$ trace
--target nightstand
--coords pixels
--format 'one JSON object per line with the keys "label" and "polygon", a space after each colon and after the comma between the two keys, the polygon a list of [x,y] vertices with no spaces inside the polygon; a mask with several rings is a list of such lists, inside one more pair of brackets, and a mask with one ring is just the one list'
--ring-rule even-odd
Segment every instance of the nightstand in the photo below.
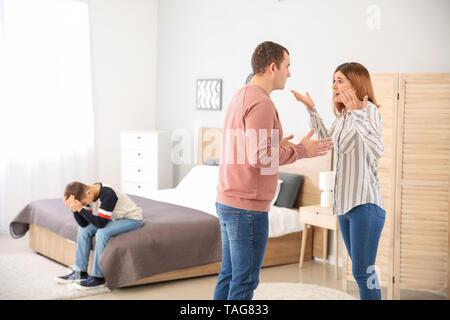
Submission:
{"label": "nightstand", "polygon": [[[302,239],[302,243],[299,263],[299,267],[302,268],[303,261],[305,249],[306,240],[309,226],[314,226],[323,228],[334,231],[334,238],[335,260],[335,275],[338,280],[338,238],[339,226],[338,215],[333,215],[331,207],[322,207],[319,205],[312,206],[305,206],[299,208],[300,216],[300,222],[304,224]],[[327,254],[328,232],[324,232],[324,262],[327,258]]]}

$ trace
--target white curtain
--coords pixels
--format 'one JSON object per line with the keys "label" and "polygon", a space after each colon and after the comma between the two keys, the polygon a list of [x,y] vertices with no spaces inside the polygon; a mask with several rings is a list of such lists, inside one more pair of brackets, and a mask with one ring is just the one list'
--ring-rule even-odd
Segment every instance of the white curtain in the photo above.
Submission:
{"label": "white curtain", "polygon": [[0,0],[0,231],[5,232],[9,230],[9,223],[23,207],[32,201],[44,198],[61,198],[66,184],[74,179],[92,184],[94,175],[94,116],[92,100],[88,3],[83,1],[55,0]]}

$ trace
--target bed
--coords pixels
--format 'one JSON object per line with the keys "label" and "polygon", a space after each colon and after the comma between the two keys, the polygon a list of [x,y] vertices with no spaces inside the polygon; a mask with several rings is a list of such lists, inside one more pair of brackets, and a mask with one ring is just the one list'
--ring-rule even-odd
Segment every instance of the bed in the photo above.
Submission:
{"label": "bed", "polygon": [[[220,271],[221,256],[220,227],[215,211],[215,182],[212,178],[218,167],[205,165],[208,159],[218,159],[221,129],[216,128],[200,128],[198,138],[198,163],[176,188],[156,191],[145,197],[130,195],[135,202],[143,208],[144,227],[111,239],[102,255],[101,263],[109,289],[157,282],[216,274]],[[11,223],[11,235],[19,237],[29,231],[29,246],[36,252],[65,265],[70,266],[74,264],[76,245],[76,234],[78,226],[60,199],[45,199],[29,204]],[[294,263],[298,262],[302,239],[302,228],[298,218],[298,210],[271,206],[269,217],[269,237],[263,267]],[[320,196],[318,186],[318,171],[329,170],[331,166],[331,156],[329,152],[327,156],[313,159],[302,159],[290,165],[279,167],[282,172],[302,174],[305,179],[297,199],[296,207],[318,203]],[[313,232],[307,232],[305,260],[312,260],[313,248]],[[89,270],[93,260],[91,256]]]}

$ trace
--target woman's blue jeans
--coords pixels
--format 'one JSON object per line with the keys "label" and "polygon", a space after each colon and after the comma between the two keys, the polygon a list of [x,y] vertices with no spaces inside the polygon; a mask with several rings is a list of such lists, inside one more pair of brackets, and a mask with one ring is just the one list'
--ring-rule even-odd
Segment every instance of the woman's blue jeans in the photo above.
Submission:
{"label": "woman's blue jeans", "polygon": [[343,215],[339,215],[339,221],[343,239],[352,262],[352,273],[358,285],[361,300],[381,300],[381,294],[379,280],[375,270],[375,264],[379,240],[385,221],[385,211],[376,205],[371,203],[367,203],[355,207]]}
{"label": "woman's blue jeans", "polygon": [[140,228],[143,224],[143,220],[125,219],[119,219],[121,220],[110,221],[104,228],[98,228],[91,224],[85,227],[79,227],[78,231],[75,266],[75,271],[83,271],[87,272],[90,252],[92,244],[92,237],[95,236],[95,240],[94,258],[92,268],[91,276],[98,277],[104,277],[100,262],[100,258],[110,238],[126,232]]}
{"label": "woman's blue jeans", "polygon": [[254,292],[259,283],[259,275],[265,252],[268,236],[268,212],[255,211],[233,208],[216,202],[216,209],[219,219],[221,228],[222,250],[222,264],[215,289],[214,296],[214,300],[251,300]]}

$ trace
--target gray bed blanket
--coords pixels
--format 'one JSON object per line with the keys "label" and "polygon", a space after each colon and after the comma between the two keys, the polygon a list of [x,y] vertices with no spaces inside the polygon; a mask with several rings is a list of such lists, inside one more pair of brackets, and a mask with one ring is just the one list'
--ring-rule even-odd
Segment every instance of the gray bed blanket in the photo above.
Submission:
{"label": "gray bed blanket", "polygon": [[[102,255],[100,261],[107,284],[110,289],[114,289],[135,281],[161,273],[174,270],[203,265],[221,260],[221,239],[219,222],[217,218],[201,211],[177,205],[130,195],[132,199],[143,211],[143,227],[111,238]],[[46,199],[32,202],[19,213],[10,224],[10,233],[15,238],[23,236],[29,228],[29,224],[35,224],[54,232],[63,237],[76,242],[78,226],[71,211],[65,205],[61,199]]]}

